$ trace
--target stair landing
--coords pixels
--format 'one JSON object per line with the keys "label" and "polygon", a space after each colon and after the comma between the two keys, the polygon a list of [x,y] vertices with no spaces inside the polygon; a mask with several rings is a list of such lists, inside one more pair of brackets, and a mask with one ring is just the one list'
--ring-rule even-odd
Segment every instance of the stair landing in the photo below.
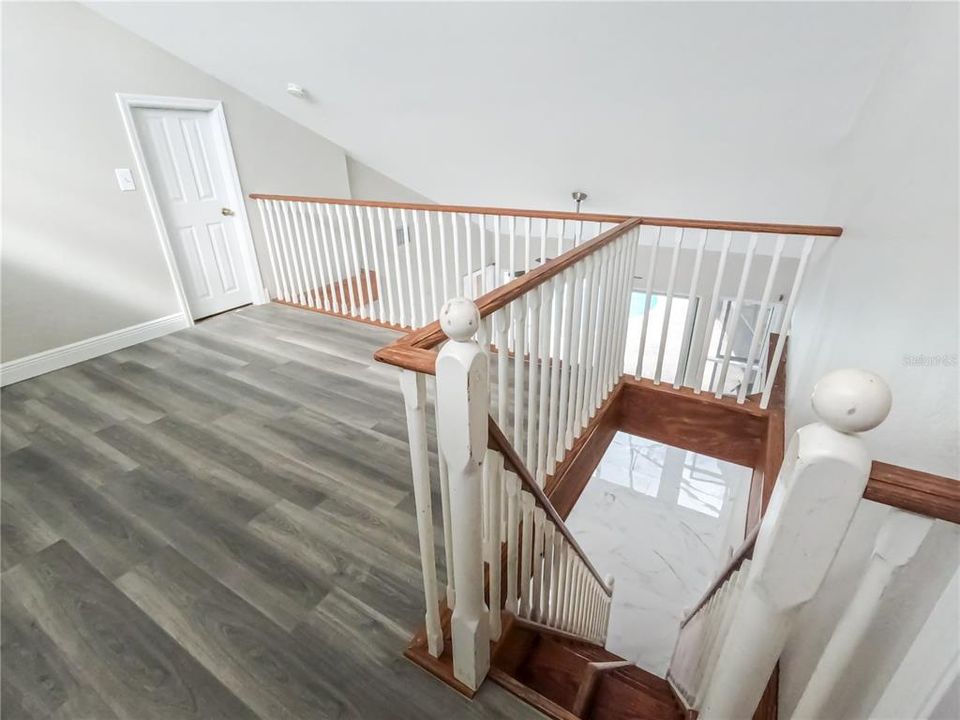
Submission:
{"label": "stair landing", "polygon": [[633,665],[614,667],[621,657],[597,645],[567,640],[525,624],[511,623],[493,658],[490,678],[555,720],[683,720],[684,711],[665,680]]}

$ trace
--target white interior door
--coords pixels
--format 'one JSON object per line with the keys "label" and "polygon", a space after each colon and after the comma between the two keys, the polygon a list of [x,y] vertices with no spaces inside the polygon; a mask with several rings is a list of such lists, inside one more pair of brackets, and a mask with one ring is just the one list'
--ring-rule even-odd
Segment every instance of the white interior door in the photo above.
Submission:
{"label": "white interior door", "polygon": [[225,145],[210,111],[143,108],[135,107],[132,112],[143,153],[176,261],[192,317],[198,319],[252,302],[252,291],[243,263],[235,210],[224,168]]}

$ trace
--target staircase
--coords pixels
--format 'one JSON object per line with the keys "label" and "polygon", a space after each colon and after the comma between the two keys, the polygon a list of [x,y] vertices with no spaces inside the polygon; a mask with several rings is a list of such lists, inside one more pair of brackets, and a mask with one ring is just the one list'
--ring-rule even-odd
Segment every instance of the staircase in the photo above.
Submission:
{"label": "staircase", "polygon": [[640,668],[598,645],[564,637],[520,620],[510,625],[494,656],[490,673],[491,679],[518,695],[545,714],[557,720],[683,720],[684,711],[666,681]]}
{"label": "staircase", "polygon": [[[880,378],[864,371],[836,371],[817,384],[812,404],[821,421],[800,429],[784,450],[782,362],[792,315],[815,243],[843,232],[838,228],[253,195],[260,208],[278,302],[408,332],[374,357],[397,368],[406,412],[424,594],[424,623],[404,655],[468,698],[489,678],[554,719],[776,719],[779,658],[796,627],[799,611],[815,597],[863,499],[891,505],[864,576],[800,698],[796,718],[831,715],[837,687],[878,613],[877,597],[912,559],[937,519],[960,524],[960,483],[891,466],[877,474],[859,434],[881,423],[889,409],[889,392]],[[614,578],[602,576],[563,522],[580,492],[568,476],[586,482],[616,429],[752,467],[747,540],[684,619],[665,680],[643,671],[605,649]],[[627,342],[635,292],[644,291],[639,337]],[[713,338],[721,317],[737,319],[717,343]],[[624,375],[626,347],[637,353],[631,376]],[[663,310],[659,328],[650,319],[654,298]],[[684,341],[670,351],[671,324]],[[917,706],[901,696],[886,706]],[[687,310],[670,313],[675,297]],[[431,428],[436,428],[436,453],[431,453]]]}

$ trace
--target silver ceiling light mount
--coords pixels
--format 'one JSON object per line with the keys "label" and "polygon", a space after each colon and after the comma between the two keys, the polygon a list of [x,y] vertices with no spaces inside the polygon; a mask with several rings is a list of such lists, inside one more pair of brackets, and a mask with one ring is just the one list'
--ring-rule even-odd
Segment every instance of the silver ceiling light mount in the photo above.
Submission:
{"label": "silver ceiling light mount", "polygon": [[576,204],[576,208],[575,210],[578,214],[580,211],[580,207],[582,202],[588,198],[587,192],[579,191],[575,191],[572,193],[572,197]]}

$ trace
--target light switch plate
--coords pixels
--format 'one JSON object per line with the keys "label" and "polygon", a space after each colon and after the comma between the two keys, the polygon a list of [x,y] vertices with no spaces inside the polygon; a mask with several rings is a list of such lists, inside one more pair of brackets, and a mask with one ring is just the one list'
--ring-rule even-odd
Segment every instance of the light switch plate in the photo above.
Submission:
{"label": "light switch plate", "polygon": [[131,169],[126,168],[115,169],[115,173],[119,188],[122,192],[135,191],[136,187]]}

